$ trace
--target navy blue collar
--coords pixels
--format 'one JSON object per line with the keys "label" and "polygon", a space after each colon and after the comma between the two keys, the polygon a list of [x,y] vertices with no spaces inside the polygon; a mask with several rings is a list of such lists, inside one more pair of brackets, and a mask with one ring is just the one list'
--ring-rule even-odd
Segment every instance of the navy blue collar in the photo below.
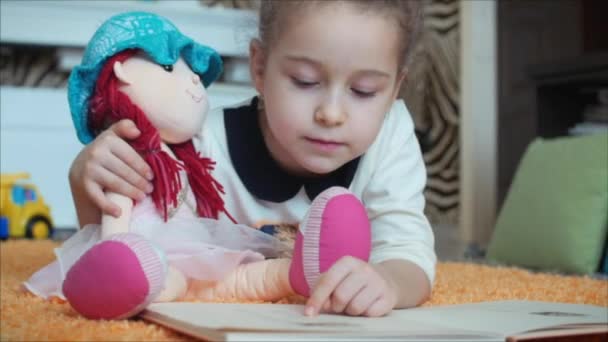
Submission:
{"label": "navy blue collar", "polygon": [[224,110],[224,117],[228,148],[232,162],[239,177],[249,192],[259,199],[277,203],[286,201],[295,196],[300,190],[304,186],[307,195],[311,201],[320,193],[329,187],[336,186],[349,187],[356,172],[360,157],[349,162],[331,173],[320,177],[310,178],[295,176],[284,171],[271,156],[266,146],[259,126],[257,106],[258,98],[254,97],[250,104],[234,108],[228,108]]}

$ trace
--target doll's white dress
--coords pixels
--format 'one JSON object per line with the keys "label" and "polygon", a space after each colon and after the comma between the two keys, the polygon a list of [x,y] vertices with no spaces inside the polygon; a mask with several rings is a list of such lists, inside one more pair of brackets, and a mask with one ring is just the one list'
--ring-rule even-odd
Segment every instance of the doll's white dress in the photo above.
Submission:
{"label": "doll's white dress", "polygon": [[[169,212],[169,218],[166,223],[158,213],[150,196],[134,205],[129,231],[142,235],[163,251],[169,264],[182,272],[187,279],[215,282],[222,279],[240,264],[263,260],[267,257],[275,257],[287,247],[275,237],[250,227],[196,216],[195,198],[187,183],[182,173],[182,184],[186,184],[178,196],[178,205]],[[81,229],[54,251],[57,259],[32,275],[24,284],[29,291],[43,298],[56,296],[65,299],[61,289],[64,278],[71,267],[84,253],[101,240],[101,230],[98,224],[90,224]]]}

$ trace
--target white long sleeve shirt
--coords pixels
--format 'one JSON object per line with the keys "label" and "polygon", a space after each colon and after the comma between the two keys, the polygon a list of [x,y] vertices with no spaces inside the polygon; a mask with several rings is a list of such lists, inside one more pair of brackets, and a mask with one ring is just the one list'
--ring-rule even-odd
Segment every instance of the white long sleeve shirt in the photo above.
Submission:
{"label": "white long sleeve shirt", "polygon": [[[254,226],[261,222],[284,223],[298,223],[303,218],[315,196],[325,189],[335,185],[344,186],[362,200],[371,223],[372,249],[370,263],[376,263],[391,259],[403,259],[413,262],[423,270],[432,285],[435,275],[436,256],[434,250],[434,236],[430,225],[423,212],[425,203],[423,192],[426,180],[426,171],[419,145],[415,135],[413,121],[403,101],[399,100],[394,103],[386,117],[378,136],[365,154],[322,179],[307,180],[292,176],[281,170],[271,157],[266,147],[258,124],[256,98],[236,105],[212,110],[209,114],[202,132],[196,141],[202,154],[216,161],[216,168],[213,172],[214,177],[223,185],[225,191],[224,200],[227,211],[240,223]],[[224,214],[220,220],[229,219]]]}

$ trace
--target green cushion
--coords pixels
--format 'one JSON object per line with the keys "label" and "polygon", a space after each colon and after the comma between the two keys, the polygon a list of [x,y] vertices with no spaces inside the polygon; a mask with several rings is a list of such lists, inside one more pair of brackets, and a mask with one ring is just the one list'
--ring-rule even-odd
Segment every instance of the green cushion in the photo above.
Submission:
{"label": "green cushion", "polygon": [[608,134],[595,134],[595,135],[549,139],[536,138],[528,148],[519,166],[497,220],[496,226],[487,253],[487,259],[495,262],[541,270],[571,273],[592,273],[598,270],[608,229]]}

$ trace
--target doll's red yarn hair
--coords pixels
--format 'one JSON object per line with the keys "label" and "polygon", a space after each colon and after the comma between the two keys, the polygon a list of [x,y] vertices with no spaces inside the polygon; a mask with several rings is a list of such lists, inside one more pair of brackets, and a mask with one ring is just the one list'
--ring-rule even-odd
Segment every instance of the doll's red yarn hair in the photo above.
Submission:
{"label": "doll's red yarn hair", "polygon": [[186,171],[189,183],[196,199],[198,216],[218,219],[219,212],[225,212],[230,219],[235,222],[225,209],[223,200],[220,194],[224,194],[223,187],[212,176],[210,172],[214,169],[215,162],[208,158],[201,157],[195,149],[191,140],[183,143],[168,145],[178,159],[177,161],[161,149],[161,139],[158,131],[147,118],[144,112],[130,100],[128,96],[119,90],[119,81],[113,71],[114,62],[124,62],[136,54],[138,50],[131,49],[120,52],[109,59],[104,65],[97,80],[95,90],[89,102],[89,128],[96,135],[109,125],[123,119],[131,119],[141,132],[140,136],[128,142],[142,156],[152,169],[154,173],[152,199],[157,209],[166,222],[168,218],[168,208],[177,205],[177,197],[182,186],[179,174],[180,168]]}

